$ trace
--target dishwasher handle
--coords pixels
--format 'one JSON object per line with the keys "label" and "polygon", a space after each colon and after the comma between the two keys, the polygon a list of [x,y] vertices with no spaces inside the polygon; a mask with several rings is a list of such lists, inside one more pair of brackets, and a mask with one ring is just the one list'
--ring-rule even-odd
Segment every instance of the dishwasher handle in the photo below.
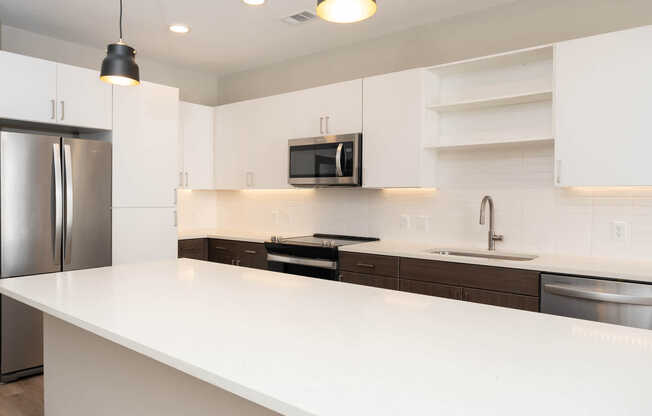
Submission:
{"label": "dishwasher handle", "polygon": [[546,292],[557,295],[574,298],[612,303],[634,305],[652,306],[652,297],[646,296],[640,296],[626,295],[614,293],[596,291],[579,288],[571,285],[557,284],[544,284],[543,288]]}

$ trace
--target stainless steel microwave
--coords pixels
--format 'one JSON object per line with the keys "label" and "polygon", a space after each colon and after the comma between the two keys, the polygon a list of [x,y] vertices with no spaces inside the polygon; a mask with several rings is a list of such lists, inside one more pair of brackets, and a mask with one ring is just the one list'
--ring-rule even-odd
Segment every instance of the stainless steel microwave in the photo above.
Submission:
{"label": "stainless steel microwave", "polygon": [[347,134],[349,135],[327,136],[289,140],[289,176],[288,183],[297,186],[362,186],[362,134]]}

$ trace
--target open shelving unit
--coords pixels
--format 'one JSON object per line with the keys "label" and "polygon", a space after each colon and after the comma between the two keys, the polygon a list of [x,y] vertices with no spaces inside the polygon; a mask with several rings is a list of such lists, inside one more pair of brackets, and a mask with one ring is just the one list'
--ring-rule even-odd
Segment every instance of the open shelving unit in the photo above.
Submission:
{"label": "open shelving unit", "polygon": [[553,46],[546,46],[446,64],[428,68],[426,72],[426,113],[427,137],[423,148],[432,149],[453,149],[480,148],[484,146],[515,145],[520,143],[553,142],[552,102],[553,98]]}

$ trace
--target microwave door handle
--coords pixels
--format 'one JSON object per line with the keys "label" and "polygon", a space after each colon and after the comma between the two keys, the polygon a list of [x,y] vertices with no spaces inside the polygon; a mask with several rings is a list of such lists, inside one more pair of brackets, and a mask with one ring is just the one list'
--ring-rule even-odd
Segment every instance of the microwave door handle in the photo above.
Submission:
{"label": "microwave door handle", "polygon": [[336,154],[336,176],[341,177],[343,176],[342,166],[341,162],[341,158],[343,146],[343,143],[339,143]]}

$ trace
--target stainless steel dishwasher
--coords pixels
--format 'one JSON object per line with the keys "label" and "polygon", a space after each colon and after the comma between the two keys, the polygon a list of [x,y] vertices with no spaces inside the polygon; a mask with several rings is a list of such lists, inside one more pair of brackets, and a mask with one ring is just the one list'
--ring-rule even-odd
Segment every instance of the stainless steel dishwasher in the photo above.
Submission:
{"label": "stainless steel dishwasher", "polygon": [[621,282],[615,281],[547,274],[542,274],[541,283],[541,312],[557,315],[647,329],[652,329],[652,284]]}

